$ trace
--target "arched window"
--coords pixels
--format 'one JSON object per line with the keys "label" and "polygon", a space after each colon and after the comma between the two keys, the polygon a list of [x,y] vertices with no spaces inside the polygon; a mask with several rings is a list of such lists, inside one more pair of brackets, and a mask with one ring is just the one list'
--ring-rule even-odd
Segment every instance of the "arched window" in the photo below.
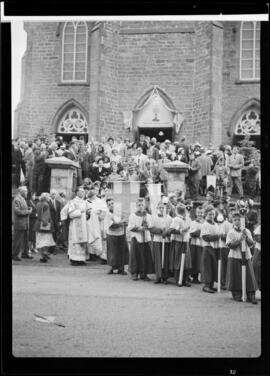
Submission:
{"label": "arched window", "polygon": [[73,133],[83,134],[84,133],[88,133],[88,126],[87,121],[85,117],[81,111],[78,108],[74,107],[70,109],[69,109],[61,119],[58,126],[58,133],[64,133],[68,134]]}
{"label": "arched window", "polygon": [[252,136],[252,135],[256,136],[260,135],[260,131],[261,117],[259,111],[256,109],[250,109],[242,114],[237,123],[235,129],[235,135],[244,136],[248,135]]}
{"label": "arched window", "polygon": [[260,22],[253,21],[255,22],[242,22],[241,26],[240,45],[240,80],[260,80]]}
{"label": "arched window", "polygon": [[62,46],[62,61],[61,78],[62,82],[86,82],[87,78],[87,60],[88,38],[88,30],[87,26],[85,22],[66,22],[63,29]]}

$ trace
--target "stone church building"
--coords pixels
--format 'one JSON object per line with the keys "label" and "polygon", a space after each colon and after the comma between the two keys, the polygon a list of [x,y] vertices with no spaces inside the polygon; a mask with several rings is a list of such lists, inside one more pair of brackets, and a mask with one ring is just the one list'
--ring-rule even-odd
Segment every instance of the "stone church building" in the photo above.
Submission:
{"label": "stone church building", "polygon": [[15,136],[31,139],[41,132],[62,135],[68,142],[72,135],[84,135],[86,139],[93,137],[98,140],[104,136],[124,137],[132,140],[143,134],[157,137],[161,141],[168,138],[174,141],[185,135],[188,142],[199,142],[206,146],[210,141],[215,144],[228,143],[233,144],[249,133],[258,145],[260,137],[260,22],[247,22],[135,21],[99,22],[24,22],[24,28],[27,34],[27,47],[22,62],[21,98],[15,113]]}

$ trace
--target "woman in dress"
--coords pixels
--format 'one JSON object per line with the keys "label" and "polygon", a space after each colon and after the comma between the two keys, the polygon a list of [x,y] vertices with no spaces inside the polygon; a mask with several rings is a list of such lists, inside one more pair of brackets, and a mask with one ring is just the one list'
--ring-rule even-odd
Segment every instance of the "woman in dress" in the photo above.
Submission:
{"label": "woman in dress", "polygon": [[56,245],[53,239],[52,233],[54,232],[53,224],[50,213],[49,202],[49,193],[42,193],[40,196],[39,201],[37,205],[37,219],[35,227],[36,233],[36,248],[40,251],[41,255],[40,262],[47,262],[50,257],[49,257],[48,253],[49,247]]}

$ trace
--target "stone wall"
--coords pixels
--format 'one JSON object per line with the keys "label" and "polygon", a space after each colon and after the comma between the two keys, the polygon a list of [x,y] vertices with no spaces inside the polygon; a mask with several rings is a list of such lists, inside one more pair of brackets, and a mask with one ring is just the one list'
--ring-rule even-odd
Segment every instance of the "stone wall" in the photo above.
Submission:
{"label": "stone wall", "polygon": [[210,84],[211,76],[211,23],[207,22],[198,22],[196,25],[196,43],[195,48],[196,52],[195,57],[194,73],[193,102],[193,140],[201,143],[202,144],[208,144],[210,140],[210,104],[211,88]]}
{"label": "stone wall", "polygon": [[22,99],[16,110],[17,136],[32,137],[43,128],[45,132],[56,132],[53,128],[55,114],[67,102],[73,99],[84,108],[89,122],[90,135],[99,139],[103,136],[123,136],[132,138],[132,133],[124,128],[123,111],[131,111],[146,92],[156,85],[166,93],[178,111],[182,112],[185,119],[180,132],[176,138],[186,135],[188,143],[198,141],[203,144],[208,144],[211,140],[215,142],[222,138],[222,142],[229,142],[228,132],[232,127],[232,117],[250,98],[260,98],[260,83],[239,83],[239,56],[240,22],[224,22],[218,26],[211,22],[142,22],[110,22],[88,23],[89,40],[88,82],[84,84],[61,84],[61,61],[62,31],[63,23],[51,22],[25,22],[27,34],[27,49],[22,62]]}
{"label": "stone wall", "polygon": [[[118,89],[119,111],[127,111],[133,109],[138,101],[144,93],[155,85],[163,89],[168,96],[173,102],[176,109],[182,112],[185,119],[182,130],[188,137],[191,136],[192,122],[193,75],[194,69],[195,41],[195,32],[193,23],[189,22],[121,22],[119,39],[118,56]],[[175,137],[180,138],[180,134]]]}
{"label": "stone wall", "polygon": [[19,106],[18,123],[18,136],[28,137],[37,134],[42,127],[45,132],[53,132],[57,130],[52,129],[52,121],[57,111],[64,103],[73,98],[89,111],[89,84],[83,85],[61,84],[61,33],[57,36],[58,23],[52,22],[25,22],[25,29],[27,33],[28,44],[25,56],[25,76],[24,81],[25,83],[24,94],[21,105]]}

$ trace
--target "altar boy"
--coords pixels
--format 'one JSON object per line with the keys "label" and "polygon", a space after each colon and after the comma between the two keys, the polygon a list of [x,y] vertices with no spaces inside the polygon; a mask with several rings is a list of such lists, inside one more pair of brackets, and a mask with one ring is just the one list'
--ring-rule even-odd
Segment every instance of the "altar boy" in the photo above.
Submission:
{"label": "altar boy", "polygon": [[221,240],[221,233],[218,224],[214,221],[216,213],[214,208],[212,205],[208,205],[205,210],[206,219],[202,226],[201,232],[201,236],[203,241],[203,249],[201,267],[201,271],[202,281],[204,282],[203,291],[209,293],[214,293],[218,290],[214,286],[214,282],[217,282],[219,243],[220,238]]}
{"label": "altar boy", "polygon": [[202,245],[201,231],[204,221],[204,211],[202,207],[197,207],[196,210],[196,219],[191,222],[191,226],[189,234],[190,234],[190,248],[192,264],[191,275],[193,279],[192,282],[196,284],[199,284],[200,282],[198,278],[199,273],[201,273],[201,267]]}
{"label": "altar boy", "polygon": [[154,273],[154,266],[150,246],[151,238],[149,229],[152,227],[151,220],[151,215],[146,212],[143,198],[138,198],[136,203],[137,211],[129,216],[128,229],[131,233],[130,257],[129,264],[129,270],[131,274],[134,281],[137,281],[139,275],[141,280],[148,281],[152,280],[146,275]]}
{"label": "altar boy", "polygon": [[[170,264],[170,270],[173,271],[176,283],[179,287],[182,286],[190,287],[191,285],[188,281],[188,275],[192,265],[191,260],[189,245],[189,232],[191,220],[186,217],[186,212],[185,205],[181,204],[176,207],[176,217],[174,217],[170,226],[171,236]],[[182,284],[179,284],[179,275],[181,267],[182,257],[183,252],[185,255],[185,260],[183,278]]]}
{"label": "altar boy", "polygon": [[[167,284],[167,280],[169,275],[169,263],[170,241],[170,232],[169,228],[172,221],[172,218],[165,212],[166,206],[162,201],[158,203],[157,210],[158,210],[157,215],[152,217],[152,223],[151,232],[153,235],[153,254],[155,269],[156,278],[155,283],[162,283]],[[162,263],[162,248],[164,245],[164,255],[163,266]]]}
{"label": "altar boy", "polygon": [[253,266],[251,262],[251,253],[250,249],[254,244],[250,231],[246,228],[242,229],[241,226],[241,218],[240,213],[236,212],[233,215],[233,228],[228,232],[226,240],[226,244],[230,249],[228,257],[227,274],[227,286],[228,290],[232,292],[232,296],[235,301],[241,302],[242,290],[242,252],[244,251],[242,248],[242,241],[245,240],[246,244],[244,255],[243,259],[244,259],[246,267],[246,284],[247,300],[253,304],[257,304],[257,300],[255,298],[255,292],[257,289],[257,285],[254,273]]}

